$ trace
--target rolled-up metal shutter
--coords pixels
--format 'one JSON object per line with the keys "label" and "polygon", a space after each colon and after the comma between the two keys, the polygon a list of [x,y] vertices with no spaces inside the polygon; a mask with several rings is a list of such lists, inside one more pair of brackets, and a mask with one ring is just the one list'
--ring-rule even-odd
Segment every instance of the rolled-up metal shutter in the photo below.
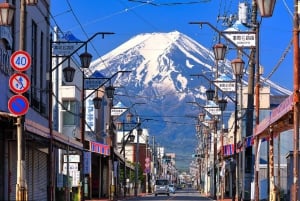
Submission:
{"label": "rolled-up metal shutter", "polygon": [[48,181],[47,172],[47,154],[37,149],[28,148],[26,152],[26,160],[27,176],[26,174],[28,189],[28,200],[47,201],[47,185]]}

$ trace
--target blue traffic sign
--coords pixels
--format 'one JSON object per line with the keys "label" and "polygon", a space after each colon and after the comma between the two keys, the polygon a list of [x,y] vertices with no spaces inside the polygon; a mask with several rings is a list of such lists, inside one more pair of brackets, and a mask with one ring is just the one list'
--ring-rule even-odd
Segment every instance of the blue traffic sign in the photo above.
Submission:
{"label": "blue traffic sign", "polygon": [[25,97],[21,95],[15,95],[11,97],[8,102],[8,108],[10,112],[16,115],[22,115],[26,114],[29,108],[29,103],[26,97]]}

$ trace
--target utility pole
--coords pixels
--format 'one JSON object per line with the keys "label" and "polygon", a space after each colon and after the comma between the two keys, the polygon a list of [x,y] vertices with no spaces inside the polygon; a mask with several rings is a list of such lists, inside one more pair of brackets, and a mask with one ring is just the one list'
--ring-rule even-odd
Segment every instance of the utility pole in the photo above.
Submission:
{"label": "utility pole", "polygon": [[[248,102],[246,114],[246,123],[247,121],[246,128],[246,136],[252,136],[253,132],[253,116],[254,100],[253,96],[254,86],[254,74],[256,79],[255,92],[255,125],[259,125],[259,95],[260,89],[259,54],[259,23],[257,23],[257,5],[256,0],[252,0],[252,14],[251,23],[253,27],[253,31],[255,32],[255,46],[252,50],[251,55],[249,67],[248,93]],[[254,173],[254,187],[255,189],[254,200],[257,201],[259,200],[259,169],[255,164]],[[252,161],[252,147],[248,147],[245,152],[248,159]],[[255,139],[255,156],[257,156],[258,148],[258,142],[259,138],[257,136]],[[250,192],[250,189],[247,190]],[[255,73],[256,70],[256,75]],[[260,159],[255,159],[258,160]],[[245,169],[246,170],[247,166]]]}
{"label": "utility pole", "polygon": [[298,4],[299,0],[294,0],[294,10],[293,31],[294,63],[294,85],[293,98],[294,106],[293,119],[294,129],[293,127],[294,133],[294,141],[293,162],[293,195],[292,200],[299,200],[298,191],[299,186],[298,182],[299,170],[299,163],[298,165],[299,159],[299,111],[300,113],[299,104],[299,81],[300,77],[299,72],[300,74],[299,63],[299,27]]}
{"label": "utility pole", "polygon": [[[22,126],[26,117],[23,115],[17,117],[17,123],[16,121],[17,131],[17,174],[16,195],[16,200],[21,200],[19,201],[27,200],[28,195],[27,194],[27,184],[25,175],[26,171],[25,156],[25,151],[26,149],[25,144],[25,140],[27,139],[23,139],[23,135],[24,131]],[[24,51],[25,47],[25,11],[26,7],[25,0],[20,0],[20,22],[19,45],[19,49]]]}

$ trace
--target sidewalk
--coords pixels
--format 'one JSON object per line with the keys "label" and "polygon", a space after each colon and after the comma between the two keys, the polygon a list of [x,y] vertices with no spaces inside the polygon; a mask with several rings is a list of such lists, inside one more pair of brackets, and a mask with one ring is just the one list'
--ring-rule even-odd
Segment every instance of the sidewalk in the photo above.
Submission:
{"label": "sidewalk", "polygon": [[201,196],[209,198],[213,201],[231,201],[232,199],[233,198],[228,198],[228,197],[221,199],[221,197],[217,197],[217,199],[212,199],[214,198],[209,195],[199,193],[201,194]]}

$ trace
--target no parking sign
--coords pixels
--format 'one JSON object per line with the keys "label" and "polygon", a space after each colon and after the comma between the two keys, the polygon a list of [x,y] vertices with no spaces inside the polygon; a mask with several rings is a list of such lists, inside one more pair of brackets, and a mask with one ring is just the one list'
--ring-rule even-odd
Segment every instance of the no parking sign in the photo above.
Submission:
{"label": "no parking sign", "polygon": [[16,115],[22,115],[26,114],[29,108],[29,104],[27,98],[21,95],[15,95],[11,97],[8,102],[8,108],[10,112]]}

